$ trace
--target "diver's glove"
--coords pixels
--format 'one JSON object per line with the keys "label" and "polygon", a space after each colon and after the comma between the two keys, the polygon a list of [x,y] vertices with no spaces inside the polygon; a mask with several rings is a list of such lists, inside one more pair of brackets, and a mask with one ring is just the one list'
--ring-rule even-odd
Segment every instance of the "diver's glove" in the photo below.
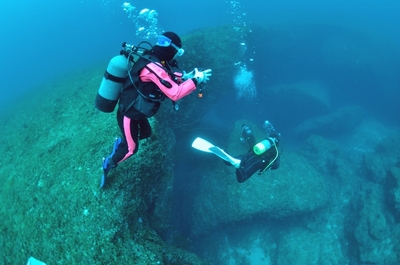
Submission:
{"label": "diver's glove", "polygon": [[194,74],[195,70],[190,71],[192,72],[187,73],[184,71],[182,78],[183,80],[187,80],[193,78],[194,78]]}
{"label": "diver's glove", "polygon": [[203,84],[207,82],[210,78],[211,75],[212,77],[212,71],[213,70],[209,69],[203,71],[199,71],[196,67],[194,70],[194,78],[196,78],[198,84]]}

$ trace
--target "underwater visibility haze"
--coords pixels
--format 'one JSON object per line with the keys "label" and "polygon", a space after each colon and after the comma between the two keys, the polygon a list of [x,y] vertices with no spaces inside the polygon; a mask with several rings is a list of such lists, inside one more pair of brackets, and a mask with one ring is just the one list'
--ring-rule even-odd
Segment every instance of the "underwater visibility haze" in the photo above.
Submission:
{"label": "underwater visibility haze", "polygon": [[[0,103],[1,143],[0,182],[0,264],[25,264],[30,256],[49,264],[266,264],[400,264],[400,71],[400,1],[333,1],[236,1],[165,1],[127,2],[115,0],[23,1],[3,1],[0,5],[0,26],[2,37],[0,44]],[[120,137],[115,111],[110,114],[98,111],[93,104],[109,59],[119,54],[123,41],[136,46],[142,39],[153,44],[163,31],[172,31],[181,36],[185,53],[178,59],[181,68],[188,72],[195,67],[213,70],[210,80],[193,94],[179,101],[179,111],[174,110],[169,100],[163,101],[160,111],[149,120],[154,134],[141,142],[139,151],[110,174],[110,181],[104,189],[99,188],[103,155],[109,153],[115,137]],[[215,155],[196,150],[190,146],[196,137],[204,138],[238,159],[250,149],[243,139],[243,125],[248,125],[257,143],[268,136],[263,125],[267,119],[279,134],[280,167],[251,177],[241,184],[236,180],[235,169]]]}

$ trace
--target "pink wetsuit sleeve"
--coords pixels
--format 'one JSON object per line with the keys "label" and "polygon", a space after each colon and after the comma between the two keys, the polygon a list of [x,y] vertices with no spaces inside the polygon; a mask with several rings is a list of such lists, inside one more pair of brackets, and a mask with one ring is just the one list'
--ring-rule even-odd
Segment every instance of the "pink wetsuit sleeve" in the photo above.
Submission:
{"label": "pink wetsuit sleeve", "polygon": [[[145,67],[141,70],[140,75],[140,79],[144,82],[154,82],[167,97],[175,101],[176,101],[188,95],[196,89],[196,86],[193,80],[189,79],[180,84],[175,83],[168,74],[162,67],[158,66],[154,63],[148,63],[147,67],[151,69],[151,71]],[[169,88],[162,84],[159,78],[160,78],[169,83],[172,86]]]}

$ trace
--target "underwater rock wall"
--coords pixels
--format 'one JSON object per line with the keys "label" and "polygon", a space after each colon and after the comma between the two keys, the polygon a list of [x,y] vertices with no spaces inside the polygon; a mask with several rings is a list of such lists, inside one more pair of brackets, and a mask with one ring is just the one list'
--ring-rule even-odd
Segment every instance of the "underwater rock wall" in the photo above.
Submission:
{"label": "underwater rock wall", "polygon": [[0,245],[1,249],[0,264],[23,264],[31,255],[49,264],[200,264],[204,263],[195,255],[166,244],[155,231],[165,229],[169,224],[170,182],[172,178],[170,159],[167,155],[172,147],[165,145],[167,137],[169,146],[174,144],[173,134],[168,129],[157,126],[157,121],[152,119],[154,134],[149,140],[142,141],[139,152],[111,173],[104,189],[99,189],[102,158],[110,153],[114,139],[120,135],[115,114],[107,114],[97,111],[94,106],[94,100],[106,63],[102,66],[78,72],[50,82],[42,87],[37,87],[34,92],[17,100],[1,112],[2,129],[0,133],[1,142],[0,151],[2,158],[0,170],[1,185],[0,190]]}
{"label": "underwater rock wall", "polygon": [[204,175],[200,187],[200,192],[196,197],[193,209],[193,233],[201,233],[234,221],[238,221],[245,220],[260,216],[279,218],[294,216],[313,211],[322,207],[327,203],[328,199],[327,189],[322,176],[303,158],[295,154],[286,153],[281,162],[281,168],[275,172],[268,172],[261,176],[254,176],[246,181],[246,185],[240,184],[236,181],[235,177],[234,168],[222,169],[223,165],[214,167],[212,171]]}

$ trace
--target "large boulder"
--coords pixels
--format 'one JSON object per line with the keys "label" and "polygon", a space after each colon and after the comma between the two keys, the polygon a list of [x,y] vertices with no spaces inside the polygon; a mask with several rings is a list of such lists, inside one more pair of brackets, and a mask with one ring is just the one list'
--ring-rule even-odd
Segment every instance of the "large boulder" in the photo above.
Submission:
{"label": "large boulder", "polygon": [[281,167],[275,171],[269,171],[262,175],[255,175],[245,182],[241,184],[237,183],[234,167],[226,166],[221,162],[207,169],[203,174],[202,180],[198,188],[198,193],[195,198],[193,209],[192,233],[201,233],[207,230],[229,223],[250,219],[254,217],[262,216],[276,218],[283,218],[313,211],[323,206],[327,203],[328,197],[327,188],[324,179],[309,163],[305,158],[290,152],[285,152],[281,158]]}

